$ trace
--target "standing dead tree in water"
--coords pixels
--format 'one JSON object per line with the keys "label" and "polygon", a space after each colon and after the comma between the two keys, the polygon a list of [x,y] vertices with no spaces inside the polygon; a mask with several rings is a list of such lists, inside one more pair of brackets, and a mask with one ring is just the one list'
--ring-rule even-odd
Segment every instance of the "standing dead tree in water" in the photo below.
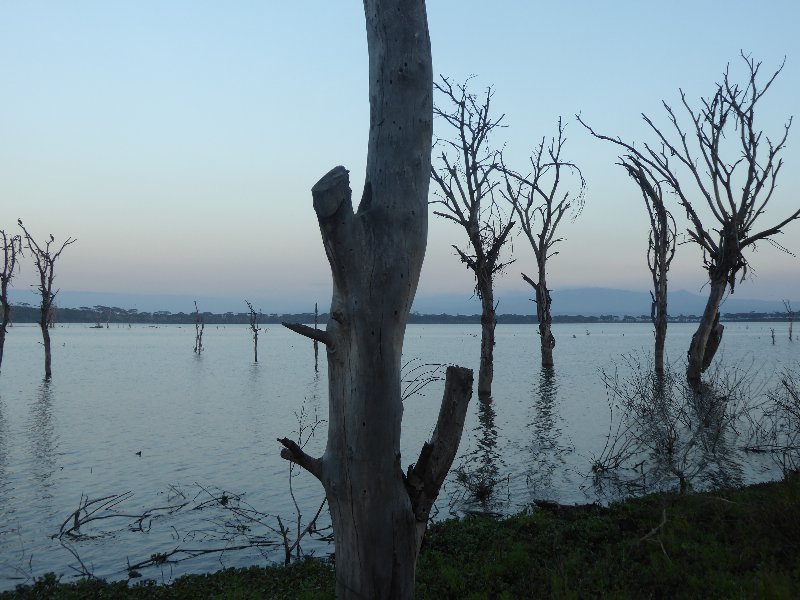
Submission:
{"label": "standing dead tree in water", "polygon": [[651,273],[653,288],[651,292],[651,318],[654,328],[655,343],[654,358],[654,368],[656,376],[661,376],[665,373],[664,352],[668,321],[668,272],[675,254],[677,234],[675,220],[665,204],[661,182],[654,174],[650,166],[633,153],[620,157],[620,163],[639,187],[647,209],[650,223],[647,258],[648,267]]}
{"label": "standing dead tree in water", "polygon": [[789,324],[789,328],[788,333],[790,343],[793,341],[793,328],[794,312],[791,306],[791,303],[787,300],[783,300],[784,307],[786,311]]}
{"label": "standing dead tree in water", "polygon": [[11,308],[8,298],[8,289],[14,276],[15,272],[18,268],[18,260],[22,253],[22,238],[18,235],[8,235],[5,230],[0,230],[0,236],[2,236],[3,248],[3,260],[2,269],[0,272],[0,304],[2,307],[2,321],[0,324],[0,369],[2,365],[5,338],[8,325],[10,321],[10,312]]}
{"label": "standing dead tree in water", "polygon": [[[553,138],[547,146],[544,137],[530,159],[532,172],[525,177],[503,167],[506,183],[504,195],[510,203],[533,250],[537,268],[536,281],[522,272],[522,278],[534,288],[541,349],[542,367],[553,367],[553,349],[556,343],[551,330],[552,321],[551,310],[552,299],[547,284],[547,261],[558,253],[553,247],[564,239],[555,237],[556,231],[564,216],[572,209],[576,218],[584,206],[585,181],[579,168],[572,163],[561,160],[561,153],[566,140],[564,136],[565,127],[559,118],[557,138]],[[570,190],[563,192],[564,176],[578,177],[578,193],[572,197]]]}
{"label": "standing dead tree in water", "polygon": [[[319,341],[314,338],[313,343],[315,363],[315,372],[319,371],[318,370]],[[315,302],[314,321],[314,328],[317,329],[318,327],[318,303]]]}
{"label": "standing dead tree in water", "polygon": [[204,320],[203,316],[199,311],[196,300],[194,301],[195,309],[195,320],[196,336],[195,340],[194,353],[200,355],[203,349],[202,339],[204,328]]}
{"label": "standing dead tree in water", "polygon": [[489,138],[501,125],[503,114],[495,120],[489,112],[494,91],[490,86],[481,98],[469,92],[468,83],[453,85],[446,77],[441,77],[441,82],[433,84],[443,101],[443,105],[434,107],[434,115],[455,130],[452,139],[438,137],[437,144],[442,148],[438,156],[439,167],[431,168],[431,175],[438,187],[434,193],[437,199],[430,202],[443,208],[436,215],[453,221],[465,230],[468,240],[467,248],[453,247],[463,263],[473,272],[476,280],[475,290],[482,304],[481,324],[482,328],[478,394],[485,397],[490,395],[493,377],[493,351],[495,343],[496,309],[494,298],[494,279],[510,262],[502,262],[500,258],[501,249],[509,238],[514,223],[501,209],[495,197],[495,190],[501,184],[502,168],[502,151],[492,148]]}
{"label": "standing dead tree in water", "polygon": [[254,362],[258,363],[258,337],[261,330],[259,326],[261,313],[256,313],[252,305],[249,301],[245,300],[249,310],[249,326],[253,336],[254,348]]}
{"label": "standing dead tree in water", "polygon": [[[642,116],[658,140],[656,146],[645,144],[640,150],[615,138],[599,135],[587,126],[594,136],[617,143],[649,167],[677,198],[689,218],[688,237],[703,250],[704,267],[708,273],[710,290],[706,306],[688,352],[687,381],[698,388],[703,373],[711,363],[722,336],[723,327],[719,322],[719,307],[727,288],[733,293],[738,275],[744,280],[749,265],[744,250],[764,239],[780,249],[786,250],[773,239],[786,225],[800,217],[800,208],[770,227],[759,229],[757,225],[776,189],[776,180],[783,164],[780,153],[784,149],[792,121],[791,116],[776,139],[769,138],[755,126],[755,114],[759,102],[783,69],[783,64],[763,83],[759,81],[760,64],[742,53],[748,72],[746,84],[733,83],[728,66],[712,97],[701,99],[701,109],[693,110],[681,89],[681,101],[691,121],[688,132],[683,128],[670,105],[663,103],[673,131],[671,136],[659,129],[648,116]],[[704,204],[711,217],[701,217],[699,212]],[[692,196],[698,193],[705,203],[693,200]],[[695,187],[692,193],[685,186]]]}
{"label": "standing dead tree in water", "polygon": [[54,267],[56,261],[67,246],[77,241],[76,239],[69,237],[59,246],[56,245],[54,237],[51,233],[46,243],[39,245],[25,227],[22,221],[18,219],[18,224],[23,231],[25,243],[33,258],[39,277],[39,284],[38,288],[41,298],[39,325],[42,333],[45,356],[45,379],[50,379],[52,375],[51,364],[51,343],[49,331],[49,323],[53,321],[54,302],[57,292],[53,292],[54,274]]}
{"label": "standing dead tree in water", "polygon": [[448,367],[440,414],[430,442],[424,444],[416,463],[404,473],[401,467],[400,443],[403,406],[401,391],[401,360],[406,324],[419,279],[426,246],[432,126],[432,62],[424,0],[364,0],[369,69],[370,130],[364,191],[357,211],[353,210],[347,169],[339,165],[324,176],[312,187],[313,203],[334,283],[329,317],[325,332],[302,324],[287,324],[290,328],[327,346],[329,414],[327,445],[321,458],[310,457],[294,440],[281,439],[283,457],[300,465],[321,481],[326,493],[334,531],[337,598],[413,598],[415,567],[430,510],[457,451],[472,387],[472,371],[456,367]]}

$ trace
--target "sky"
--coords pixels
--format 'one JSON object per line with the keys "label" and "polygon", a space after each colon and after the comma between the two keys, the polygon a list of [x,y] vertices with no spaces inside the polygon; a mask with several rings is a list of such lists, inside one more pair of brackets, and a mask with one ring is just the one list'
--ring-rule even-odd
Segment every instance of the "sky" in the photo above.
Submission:
{"label": "sky", "polygon": [[[36,237],[77,238],[58,261],[56,285],[63,290],[104,292],[257,298],[268,304],[328,305],[330,278],[309,190],[333,165],[348,167],[355,199],[363,186],[368,127],[367,55],[362,2],[310,0],[302,3],[270,1],[0,1],[0,228],[14,231],[19,217]],[[587,286],[645,290],[651,285],[645,260],[648,220],[638,189],[616,163],[617,149],[590,136],[574,119],[578,112],[595,130],[638,143],[653,139],[640,114],[666,124],[662,100],[678,108],[681,88],[693,106],[712,93],[728,62],[735,77],[744,75],[741,50],[762,61],[765,74],[787,61],[756,118],[767,136],[778,137],[788,117],[800,115],[800,44],[795,29],[800,19],[800,3],[791,0],[754,3],[735,0],[568,2],[432,0],[427,4],[435,73],[461,81],[472,75],[472,90],[495,87],[494,108],[507,125],[492,142],[504,146],[508,163],[523,171],[538,140],[555,134],[559,115],[568,123],[564,156],[580,166],[587,183],[585,208],[576,220],[562,224],[563,241],[548,270],[549,284],[554,290]],[[418,295],[472,294],[473,280],[450,246],[464,242],[464,233],[454,224],[431,215],[428,248]],[[751,299],[800,298],[800,260],[762,243],[750,257],[752,270],[735,294]],[[776,193],[762,222],[770,226],[800,205],[800,131],[789,136]],[[699,251],[689,244],[680,246],[669,278],[672,288],[707,292]],[[513,239],[513,263],[495,283],[499,293],[526,289],[519,272],[533,272],[532,254],[523,236]],[[778,242],[800,253],[800,224],[789,225]],[[33,266],[26,261],[14,284],[23,289],[33,282]],[[687,227],[681,211],[676,208],[679,230]]]}

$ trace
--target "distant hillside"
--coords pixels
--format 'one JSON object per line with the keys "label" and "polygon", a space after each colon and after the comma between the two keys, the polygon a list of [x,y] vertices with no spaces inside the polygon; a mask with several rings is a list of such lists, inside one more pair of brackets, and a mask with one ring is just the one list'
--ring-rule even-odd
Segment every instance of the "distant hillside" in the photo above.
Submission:
{"label": "distant hillside", "polygon": [[[649,315],[651,302],[649,293],[605,288],[578,288],[574,289],[556,290],[551,293],[553,300],[552,310],[554,315],[573,315],[596,316],[604,315],[629,316]],[[413,310],[421,314],[432,314],[444,312],[452,314],[474,314],[480,312],[480,301],[475,297],[449,295],[421,296],[415,300]],[[754,312],[763,313],[784,312],[780,301],[752,300],[729,295],[721,307],[721,313],[743,313]],[[669,294],[669,315],[702,315],[707,298],[684,290],[677,290]],[[497,314],[534,314],[535,310],[531,292],[499,292],[496,296],[498,303]],[[797,306],[800,302],[792,302]]]}
{"label": "distant hillside", "polygon": [[[61,291],[55,302],[61,308],[85,309],[91,311],[95,306],[116,307],[143,312],[191,313],[194,309],[193,301],[197,299],[200,310],[215,314],[240,313],[246,309],[244,298],[170,295],[138,295],[109,293]],[[650,315],[650,297],[648,292],[601,288],[574,288],[552,291],[554,316],[579,315],[588,316],[613,315],[617,317]],[[480,313],[480,301],[466,292],[461,294],[420,295],[415,300],[411,311],[424,315],[472,315]],[[751,300],[730,294],[722,305],[721,313],[781,313],[784,309],[780,301]],[[313,310],[314,300],[303,301],[273,298],[249,298],[256,309],[261,309],[266,314],[282,314],[307,313]],[[498,314],[535,315],[535,306],[531,300],[532,294],[526,291],[497,292]],[[680,290],[669,293],[669,315],[701,315],[706,301],[705,296]],[[38,304],[38,298],[32,291],[12,289],[10,295],[12,304]],[[318,298],[320,312],[327,311],[330,297]],[[800,301],[793,301],[794,307],[800,307]]]}

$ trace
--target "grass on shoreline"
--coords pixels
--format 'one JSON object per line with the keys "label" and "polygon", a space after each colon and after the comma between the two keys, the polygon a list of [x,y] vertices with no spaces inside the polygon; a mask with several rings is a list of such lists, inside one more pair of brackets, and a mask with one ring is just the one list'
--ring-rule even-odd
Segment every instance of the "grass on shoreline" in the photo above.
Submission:
{"label": "grass on shoreline", "polygon": [[[691,495],[656,494],[603,507],[557,507],[535,510],[502,520],[467,518],[433,524],[429,529],[417,567],[417,598],[792,598],[800,595],[800,474],[786,481]],[[228,569],[211,574],[182,576],[167,587],[148,582],[133,584],[90,581],[62,584],[52,574],[11,592],[0,593],[0,599],[100,598],[173,599],[204,598],[334,598],[334,572],[331,563],[305,559],[287,567]]]}

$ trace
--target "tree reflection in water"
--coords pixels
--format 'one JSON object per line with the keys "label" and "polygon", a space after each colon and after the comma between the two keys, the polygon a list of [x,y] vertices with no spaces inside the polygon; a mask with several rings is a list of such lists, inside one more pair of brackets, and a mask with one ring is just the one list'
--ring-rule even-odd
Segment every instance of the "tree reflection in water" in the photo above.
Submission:
{"label": "tree reflection in water", "polygon": [[530,433],[528,450],[531,456],[526,473],[526,483],[533,499],[549,499],[553,496],[554,474],[559,473],[565,474],[565,456],[574,452],[574,446],[562,440],[561,418],[558,412],[558,380],[553,367],[541,367],[538,384],[534,387],[532,413],[532,420],[527,426]]}
{"label": "tree reflection in water", "polygon": [[751,412],[753,400],[760,394],[753,387],[753,374],[747,369],[718,367],[706,375],[706,380],[697,390],[689,386],[680,374],[680,369],[667,368],[663,376],[656,375],[647,362],[634,357],[626,357],[628,369],[625,376],[604,374],[612,413],[612,422],[606,447],[595,459],[592,466],[594,488],[598,494],[613,497],[676,488],[683,494],[693,487],[708,488],[739,486],[743,481],[743,468],[740,444],[740,427]]}
{"label": "tree reflection in water", "polygon": [[506,464],[498,448],[498,432],[495,422],[496,416],[491,396],[478,396],[478,424],[471,439],[475,440],[476,448],[462,456],[461,462],[454,470],[457,491],[452,494],[450,502],[451,511],[463,512],[469,514],[501,514],[501,507],[510,503],[509,476],[500,475]]}
{"label": "tree reflection in water", "polygon": [[42,488],[42,496],[47,496],[46,491],[53,484],[52,477],[55,470],[58,441],[53,420],[53,383],[49,380],[44,380],[39,387],[35,400],[31,403],[28,427],[30,436],[32,463],[32,476]]}

